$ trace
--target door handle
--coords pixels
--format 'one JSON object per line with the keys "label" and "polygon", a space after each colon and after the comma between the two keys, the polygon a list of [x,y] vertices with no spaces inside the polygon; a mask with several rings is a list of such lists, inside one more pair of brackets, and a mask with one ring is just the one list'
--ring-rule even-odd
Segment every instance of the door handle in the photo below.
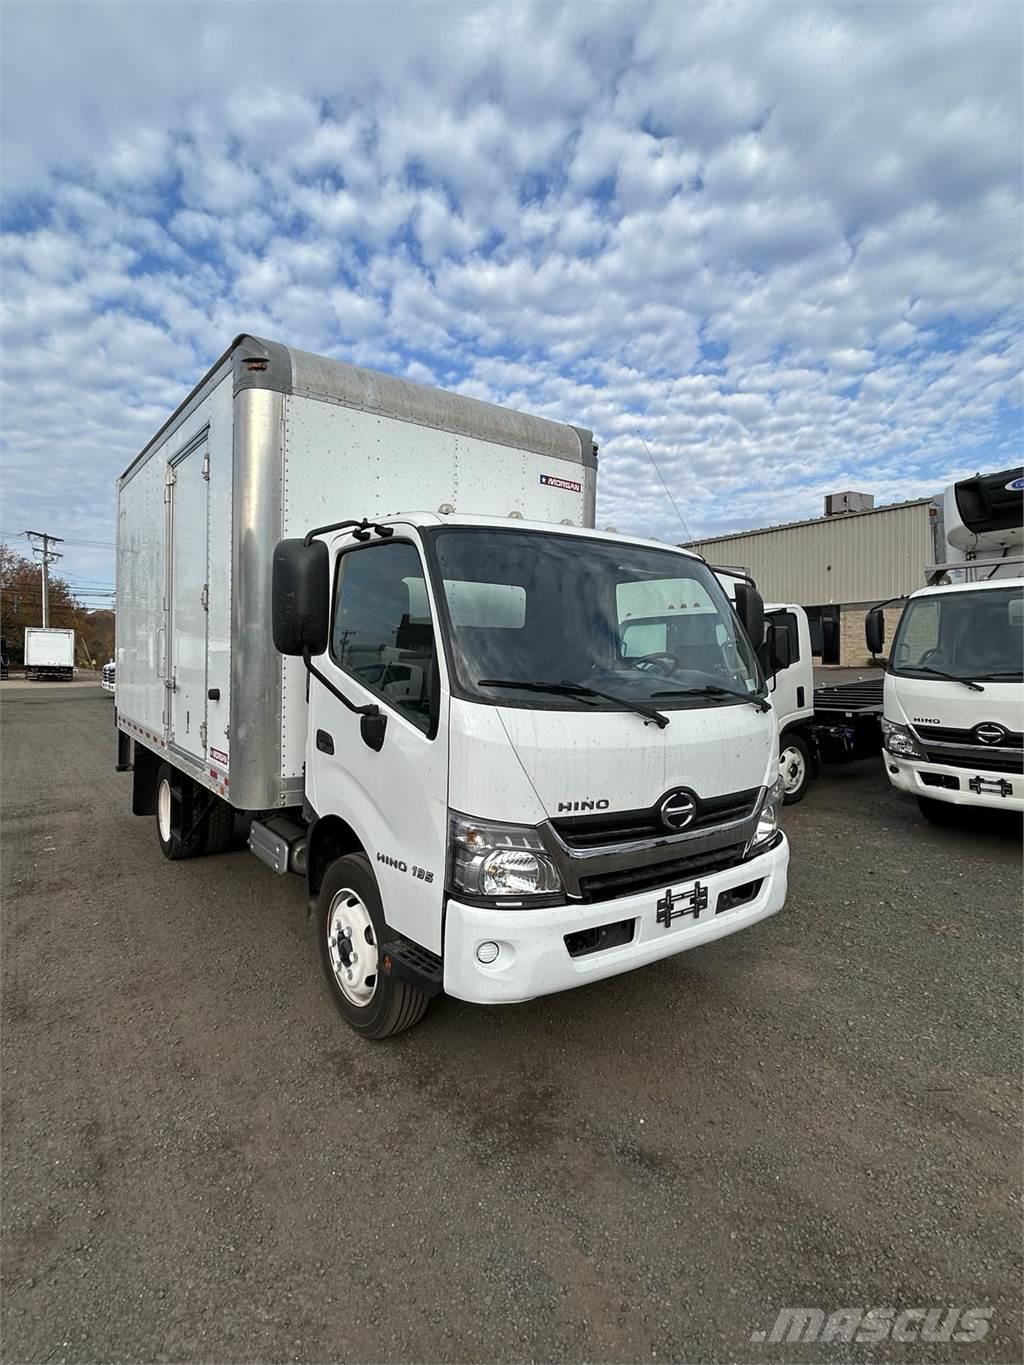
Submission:
{"label": "door handle", "polygon": [[316,735],[316,748],[320,751],[329,755],[333,755],[335,751],[333,737],[327,732],[318,728]]}

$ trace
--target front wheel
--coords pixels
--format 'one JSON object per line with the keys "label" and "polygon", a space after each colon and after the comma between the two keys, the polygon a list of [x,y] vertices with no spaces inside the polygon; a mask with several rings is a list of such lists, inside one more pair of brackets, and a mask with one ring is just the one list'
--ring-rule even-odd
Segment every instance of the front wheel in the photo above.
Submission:
{"label": "front wheel", "polygon": [[365,1038],[382,1039],[404,1031],[422,1019],[430,999],[409,982],[379,971],[378,950],[386,930],[378,888],[368,859],[360,853],[337,859],[327,870],[320,889],[317,905],[317,932],[321,962],[336,1005],[349,1024]]}
{"label": "front wheel", "polygon": [[795,733],[783,737],[780,752],[779,767],[784,789],[784,804],[794,804],[803,799],[810,783],[812,772],[812,761],[809,747],[804,739]]}

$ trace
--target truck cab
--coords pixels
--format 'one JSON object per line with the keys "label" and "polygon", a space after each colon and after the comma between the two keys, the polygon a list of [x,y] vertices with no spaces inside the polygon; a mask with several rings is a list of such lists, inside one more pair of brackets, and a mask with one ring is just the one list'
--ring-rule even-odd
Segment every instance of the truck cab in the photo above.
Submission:
{"label": "truck cab", "polygon": [[310,669],[304,857],[326,975],[342,1013],[362,1032],[388,1032],[405,1007],[381,986],[382,973],[399,974],[424,996],[433,984],[459,999],[486,1004],[520,1001],[596,981],[740,930],[779,910],[785,897],[788,847],[780,830],[777,730],[759,660],[721,588],[703,561],[687,551],[582,529],[504,519],[423,513],[384,519],[353,537],[351,528],[277,546],[274,589],[275,643],[284,653],[303,656]]}
{"label": "truck cab", "polygon": [[885,768],[893,787],[915,797],[927,820],[947,824],[963,807],[1024,810],[1024,578],[930,586],[911,595],[896,631],[885,678],[883,731]]}

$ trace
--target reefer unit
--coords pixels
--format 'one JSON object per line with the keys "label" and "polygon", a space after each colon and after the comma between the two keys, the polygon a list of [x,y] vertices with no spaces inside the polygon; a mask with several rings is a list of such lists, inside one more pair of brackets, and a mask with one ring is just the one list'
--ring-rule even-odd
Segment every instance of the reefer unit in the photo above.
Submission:
{"label": "reefer unit", "polygon": [[168,751],[176,766],[241,810],[266,810],[301,804],[306,730],[306,675],[301,661],[274,652],[270,630],[272,559],[276,543],[327,522],[416,510],[496,514],[580,526],[593,526],[597,451],[589,432],[244,335],[236,340],[118,480],[116,700],[120,727],[152,749]]}

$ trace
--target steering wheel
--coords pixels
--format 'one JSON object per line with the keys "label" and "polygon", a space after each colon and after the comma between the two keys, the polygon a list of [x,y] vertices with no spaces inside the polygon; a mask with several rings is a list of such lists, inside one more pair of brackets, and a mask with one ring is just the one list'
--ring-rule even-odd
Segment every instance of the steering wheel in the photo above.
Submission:
{"label": "steering wheel", "polygon": [[667,651],[660,651],[636,657],[630,661],[632,665],[642,671],[654,670],[662,673],[667,677],[671,677],[675,672],[679,662],[674,655]]}

